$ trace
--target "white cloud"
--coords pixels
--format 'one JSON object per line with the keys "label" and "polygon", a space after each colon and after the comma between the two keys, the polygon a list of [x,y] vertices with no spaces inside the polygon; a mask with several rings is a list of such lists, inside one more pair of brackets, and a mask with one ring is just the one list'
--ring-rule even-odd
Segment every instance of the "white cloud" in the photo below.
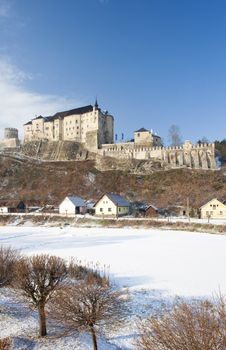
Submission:
{"label": "white cloud", "polygon": [[73,101],[66,98],[54,95],[48,95],[37,93],[34,91],[29,90],[24,87],[24,83],[27,79],[31,79],[31,76],[23,72],[13,65],[6,59],[0,57],[0,130],[0,134],[2,138],[4,127],[14,127],[18,128],[20,132],[20,136],[22,136],[23,124],[37,115],[51,115],[57,112],[57,111],[69,109],[80,105],[79,101]]}

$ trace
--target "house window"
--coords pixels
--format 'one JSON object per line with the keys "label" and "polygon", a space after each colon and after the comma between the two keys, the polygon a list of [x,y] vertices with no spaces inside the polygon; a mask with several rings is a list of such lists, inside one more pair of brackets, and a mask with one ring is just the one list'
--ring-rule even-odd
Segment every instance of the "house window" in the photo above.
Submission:
{"label": "house window", "polygon": [[100,212],[103,212],[103,208],[100,208]]}
{"label": "house window", "polygon": [[220,215],[223,215],[223,211],[220,211]]}
{"label": "house window", "polygon": [[108,212],[111,212],[112,210],[112,208],[108,208]]}
{"label": "house window", "polygon": [[216,210],[216,205],[213,205],[213,210]]}
{"label": "house window", "polygon": [[138,133],[137,136],[140,137],[140,133]]}
{"label": "house window", "polygon": [[121,208],[118,208],[118,211],[121,212]]}

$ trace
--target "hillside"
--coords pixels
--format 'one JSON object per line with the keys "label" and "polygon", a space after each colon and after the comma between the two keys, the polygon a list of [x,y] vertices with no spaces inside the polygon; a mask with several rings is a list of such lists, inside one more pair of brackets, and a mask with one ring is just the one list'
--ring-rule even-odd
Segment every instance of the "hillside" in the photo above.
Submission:
{"label": "hillside", "polygon": [[[19,199],[31,204],[58,204],[67,194],[76,194],[87,199],[96,199],[104,192],[109,191],[121,193],[127,198],[132,201],[141,201],[150,202],[160,207],[165,207],[169,205],[186,205],[186,201],[189,196],[191,206],[199,206],[204,202],[214,197],[221,199],[225,199],[226,195],[226,173],[224,170],[212,171],[202,171],[187,169],[179,169],[163,171],[153,171],[146,175],[134,174],[128,171],[128,163],[125,171],[121,170],[111,170],[101,171],[96,168],[95,161],[90,160],[73,162],[43,162],[36,160],[22,159],[1,154],[0,157],[0,200]],[[136,169],[145,164],[138,163],[133,165]]]}

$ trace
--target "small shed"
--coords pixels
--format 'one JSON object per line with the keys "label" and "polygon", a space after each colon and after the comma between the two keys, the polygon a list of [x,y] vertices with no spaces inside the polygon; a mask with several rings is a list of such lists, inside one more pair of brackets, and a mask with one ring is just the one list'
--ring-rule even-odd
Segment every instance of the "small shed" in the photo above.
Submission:
{"label": "small shed", "polygon": [[151,204],[149,205],[145,208],[145,211],[144,216],[147,217],[157,217],[159,213],[158,208]]}
{"label": "small shed", "polygon": [[85,200],[77,196],[68,196],[60,203],[59,208],[59,213],[62,214],[66,215],[77,214],[85,214],[86,212],[86,205]]}
{"label": "small shed", "polygon": [[22,213],[26,211],[26,206],[24,202],[23,201],[11,200],[6,200],[1,202],[0,203],[0,213]]}

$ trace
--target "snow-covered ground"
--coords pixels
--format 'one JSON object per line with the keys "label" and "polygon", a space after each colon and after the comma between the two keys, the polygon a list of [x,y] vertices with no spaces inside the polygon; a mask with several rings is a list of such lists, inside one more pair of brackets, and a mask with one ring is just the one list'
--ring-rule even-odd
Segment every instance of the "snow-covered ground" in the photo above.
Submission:
{"label": "snow-covered ground", "polygon": [[[133,301],[133,315],[145,315],[149,309],[158,308],[160,300],[167,301],[175,296],[194,297],[210,296],[220,291],[226,294],[226,280],[225,276],[226,258],[226,236],[165,230],[142,229],[78,228],[67,227],[63,228],[33,227],[7,227],[0,227],[0,245],[10,246],[20,249],[24,254],[43,253],[54,254],[65,258],[74,257],[80,259],[85,263],[99,263],[101,268],[109,269],[113,281],[120,286],[129,288]],[[0,336],[13,335],[20,337],[23,333],[35,334],[36,321],[35,316],[29,314],[28,319],[24,316],[24,311],[15,306],[18,310],[11,315],[0,316]],[[99,350],[128,349],[133,349],[132,340],[136,330],[133,323],[133,317],[131,322],[120,334],[112,335],[110,340],[106,342],[102,339]],[[36,342],[31,349],[76,349],[80,350],[89,349],[89,338],[85,336],[75,341],[74,338],[59,339],[52,342],[48,340]],[[3,305],[8,305],[11,299],[7,296]],[[19,337],[18,343],[23,342]],[[16,348],[21,348],[17,344]]]}

